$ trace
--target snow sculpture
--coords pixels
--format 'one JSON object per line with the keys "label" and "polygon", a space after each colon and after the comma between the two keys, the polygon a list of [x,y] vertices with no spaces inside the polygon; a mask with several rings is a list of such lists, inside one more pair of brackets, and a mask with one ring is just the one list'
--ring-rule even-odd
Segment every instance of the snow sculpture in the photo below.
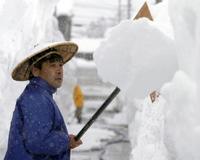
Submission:
{"label": "snow sculpture", "polygon": [[164,114],[165,100],[160,96],[153,104],[148,96],[144,101],[142,105],[142,110],[140,114],[140,120],[136,123],[140,123],[137,133],[136,141],[136,145],[134,149],[132,151],[132,160],[168,160],[167,149],[165,148],[164,141],[164,124],[165,118]]}

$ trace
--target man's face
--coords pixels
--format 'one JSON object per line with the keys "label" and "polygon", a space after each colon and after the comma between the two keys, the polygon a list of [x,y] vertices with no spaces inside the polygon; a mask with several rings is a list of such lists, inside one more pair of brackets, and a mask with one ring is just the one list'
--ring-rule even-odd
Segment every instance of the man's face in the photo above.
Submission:
{"label": "man's face", "polygon": [[42,67],[40,71],[39,69],[39,73],[38,76],[45,80],[52,86],[55,88],[57,88],[61,87],[63,80],[63,62],[57,62],[59,61],[53,62],[51,62],[47,61],[42,63]]}

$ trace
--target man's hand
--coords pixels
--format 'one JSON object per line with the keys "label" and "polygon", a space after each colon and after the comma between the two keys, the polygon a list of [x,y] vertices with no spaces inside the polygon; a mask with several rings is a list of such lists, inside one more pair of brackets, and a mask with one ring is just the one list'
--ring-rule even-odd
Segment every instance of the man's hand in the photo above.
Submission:
{"label": "man's hand", "polygon": [[69,136],[70,140],[70,149],[73,149],[77,147],[82,144],[82,141],[80,140],[76,141],[75,139],[75,135],[70,134]]}
{"label": "man's hand", "polygon": [[157,98],[159,97],[160,93],[156,91],[154,91],[150,93],[150,97],[152,102],[153,103],[156,99]]}

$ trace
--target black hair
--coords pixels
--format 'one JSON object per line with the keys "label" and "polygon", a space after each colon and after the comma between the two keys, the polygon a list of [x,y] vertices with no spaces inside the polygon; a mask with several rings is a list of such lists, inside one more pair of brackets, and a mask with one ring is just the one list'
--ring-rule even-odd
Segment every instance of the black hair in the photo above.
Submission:
{"label": "black hair", "polygon": [[[53,53],[49,55],[44,57],[45,58],[40,59],[39,61],[34,64],[32,64],[33,66],[41,70],[42,68],[42,64],[45,62],[49,61],[50,63],[57,62],[62,62],[63,64],[63,57],[60,55],[56,53]],[[30,70],[29,79],[29,80],[34,77],[34,76]]]}
{"label": "black hair", "polygon": [[39,69],[43,68],[42,67],[42,64],[45,62],[49,61],[50,63],[57,62],[63,62],[63,57],[55,53],[53,53],[41,59],[33,65],[35,67]]}

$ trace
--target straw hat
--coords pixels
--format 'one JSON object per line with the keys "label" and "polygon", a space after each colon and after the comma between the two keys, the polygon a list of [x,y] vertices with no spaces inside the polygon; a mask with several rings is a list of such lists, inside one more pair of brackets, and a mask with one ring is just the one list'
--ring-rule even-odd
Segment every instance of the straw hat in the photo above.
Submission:
{"label": "straw hat", "polygon": [[[48,46],[42,49],[37,49],[37,51],[31,53],[33,54],[25,59],[15,67],[12,73],[12,78],[17,81],[25,81],[29,79],[29,75],[31,70],[31,67],[40,60],[45,57],[53,53],[55,53],[61,55],[63,58],[64,63],[68,62],[75,54],[77,52],[78,48],[77,44],[70,42],[65,41],[63,42],[58,42],[49,44]],[[37,48],[39,48],[38,46]]]}

